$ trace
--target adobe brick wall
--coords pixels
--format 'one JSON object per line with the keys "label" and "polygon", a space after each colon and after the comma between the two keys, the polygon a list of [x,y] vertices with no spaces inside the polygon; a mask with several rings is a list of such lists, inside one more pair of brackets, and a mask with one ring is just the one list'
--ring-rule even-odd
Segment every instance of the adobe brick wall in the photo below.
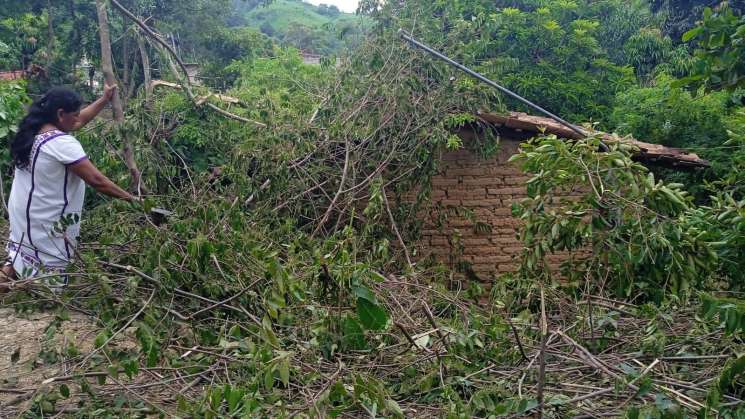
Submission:
{"label": "adobe brick wall", "polygon": [[[511,205],[527,196],[526,181],[530,178],[514,164],[508,162],[509,158],[518,152],[520,142],[502,137],[497,155],[484,159],[464,149],[448,152],[442,156],[439,173],[432,178],[431,206],[426,212],[421,238],[417,246],[418,258],[431,257],[453,267],[460,261],[466,261],[480,278],[487,282],[502,274],[514,272],[518,269],[519,260],[523,247],[519,237],[520,220],[511,215]],[[557,266],[568,256],[562,253],[547,257],[549,265]]]}

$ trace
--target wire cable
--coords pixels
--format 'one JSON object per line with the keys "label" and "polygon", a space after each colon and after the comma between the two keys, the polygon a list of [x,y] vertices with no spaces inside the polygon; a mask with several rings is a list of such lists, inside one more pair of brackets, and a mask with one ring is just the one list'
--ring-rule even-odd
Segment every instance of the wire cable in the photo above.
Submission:
{"label": "wire cable", "polygon": [[[453,60],[436,50],[421,42],[401,29],[398,32],[402,39],[434,56],[456,68],[509,96],[534,109],[565,126],[583,137],[588,136],[588,132],[581,128],[569,122],[527,99],[512,91],[489,79],[483,75]],[[601,141],[600,144],[601,151],[608,151],[609,149],[606,144]]]}

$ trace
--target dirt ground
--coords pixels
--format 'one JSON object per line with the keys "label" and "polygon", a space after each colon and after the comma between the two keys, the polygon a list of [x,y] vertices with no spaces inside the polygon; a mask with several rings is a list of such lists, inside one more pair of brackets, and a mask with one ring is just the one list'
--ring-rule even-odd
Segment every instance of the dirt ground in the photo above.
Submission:
{"label": "dirt ground", "polygon": [[18,314],[14,308],[6,305],[0,299],[0,418],[15,416],[29,406],[30,390],[39,388],[44,381],[50,378],[66,374],[72,363],[64,361],[49,364],[40,354],[44,348],[59,349],[67,347],[70,341],[83,353],[87,353],[91,348],[98,329],[92,319],[78,313],[69,313],[70,319],[62,322],[60,328],[51,340],[45,343],[45,332],[55,318],[55,314],[41,312],[30,314]]}

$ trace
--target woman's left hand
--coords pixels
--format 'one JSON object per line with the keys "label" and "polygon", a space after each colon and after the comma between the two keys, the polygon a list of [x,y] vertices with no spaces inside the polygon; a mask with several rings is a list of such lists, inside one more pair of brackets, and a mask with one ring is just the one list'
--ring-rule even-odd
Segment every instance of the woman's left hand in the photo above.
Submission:
{"label": "woman's left hand", "polygon": [[104,87],[103,98],[107,101],[111,101],[118,86],[116,84],[112,86],[105,84]]}

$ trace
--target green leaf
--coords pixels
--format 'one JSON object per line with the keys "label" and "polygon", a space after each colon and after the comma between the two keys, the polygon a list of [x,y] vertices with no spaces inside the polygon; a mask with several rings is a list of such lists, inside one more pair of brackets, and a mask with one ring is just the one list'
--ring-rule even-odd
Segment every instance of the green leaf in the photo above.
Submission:
{"label": "green leaf", "polygon": [[702,27],[697,27],[695,28],[690,30],[684,33],[682,37],[682,41],[684,42],[688,42],[692,39],[698,36],[705,29]]}
{"label": "green leaf", "polygon": [[274,385],[274,367],[271,367],[266,370],[264,374],[263,381],[264,387],[266,391],[271,391]]}
{"label": "green leaf", "polygon": [[367,344],[362,326],[360,324],[355,318],[349,316],[344,319],[343,326],[343,343],[346,348],[352,350],[361,350],[366,348]]}
{"label": "green leaf", "polygon": [[40,403],[41,410],[45,413],[53,413],[55,409],[54,410],[54,406],[50,401],[46,400],[42,400]]}
{"label": "green leaf", "polygon": [[289,386],[290,376],[290,364],[289,357],[284,357],[279,363],[278,367],[280,378],[285,387]]}
{"label": "green leaf", "polygon": [[374,270],[369,270],[369,275],[372,280],[376,282],[384,282],[386,279],[384,275]]}
{"label": "green leaf", "polygon": [[517,411],[521,414],[533,409],[534,408],[538,406],[538,401],[534,399],[522,399],[519,404],[518,407]]}
{"label": "green leaf", "polygon": [[124,369],[124,372],[130,379],[139,372],[139,365],[137,360],[136,359],[134,360],[130,360],[122,362],[122,365]]}
{"label": "green leaf", "polygon": [[375,295],[369,288],[362,286],[354,287],[352,291],[355,296],[359,298],[364,299],[374,304],[377,304],[377,299]]}
{"label": "green leaf", "polygon": [[147,353],[147,360],[146,364],[148,368],[152,368],[156,366],[158,362],[160,354],[158,345],[153,344],[150,348]]}
{"label": "green leaf", "polygon": [[272,329],[271,321],[268,316],[265,316],[262,321],[262,328],[263,336],[267,342],[271,345],[275,347],[279,347],[279,343],[278,339]]}
{"label": "green leaf", "polygon": [[732,362],[724,369],[719,378],[718,385],[719,390],[724,393],[741,377],[739,376],[745,375],[745,355],[740,357],[736,360]]}
{"label": "green leaf", "polygon": [[640,419],[640,409],[637,407],[632,407],[627,411],[626,416],[627,419]]}
{"label": "green leaf", "polygon": [[155,203],[152,198],[147,197],[143,200],[142,204],[144,212],[149,213],[154,207],[155,209]]}
{"label": "green leaf", "polygon": [[399,404],[394,400],[390,399],[386,399],[385,403],[386,405],[386,409],[395,417],[403,418],[404,416],[405,418],[404,413]]}
{"label": "green leaf", "polygon": [[210,394],[210,404],[213,410],[217,410],[224,397],[222,396],[224,396],[223,392],[222,392],[217,389],[213,389]]}
{"label": "green leaf", "polygon": [[94,347],[96,348],[100,348],[105,343],[108,338],[108,334],[106,330],[102,330],[99,334],[98,333],[94,341]]}
{"label": "green leaf", "polygon": [[17,363],[20,358],[20,351],[21,351],[20,347],[17,347],[13,352],[11,355],[10,359],[12,364],[13,364]]}
{"label": "green leaf", "polygon": [[365,328],[369,330],[381,330],[385,328],[388,322],[388,316],[384,309],[379,305],[371,302],[364,298],[357,298],[357,311],[360,321]]}
{"label": "green leaf", "polygon": [[655,396],[655,404],[660,410],[665,411],[675,409],[677,405],[664,394],[662,393],[656,393]]}
{"label": "green leaf", "polygon": [[62,384],[59,389],[61,395],[65,398],[69,398],[70,394],[70,391],[68,386],[64,384]]}
{"label": "green leaf", "polygon": [[228,403],[228,407],[230,412],[234,412],[237,408],[242,398],[244,397],[245,393],[243,390],[237,389],[231,389],[228,393],[226,399]]}

